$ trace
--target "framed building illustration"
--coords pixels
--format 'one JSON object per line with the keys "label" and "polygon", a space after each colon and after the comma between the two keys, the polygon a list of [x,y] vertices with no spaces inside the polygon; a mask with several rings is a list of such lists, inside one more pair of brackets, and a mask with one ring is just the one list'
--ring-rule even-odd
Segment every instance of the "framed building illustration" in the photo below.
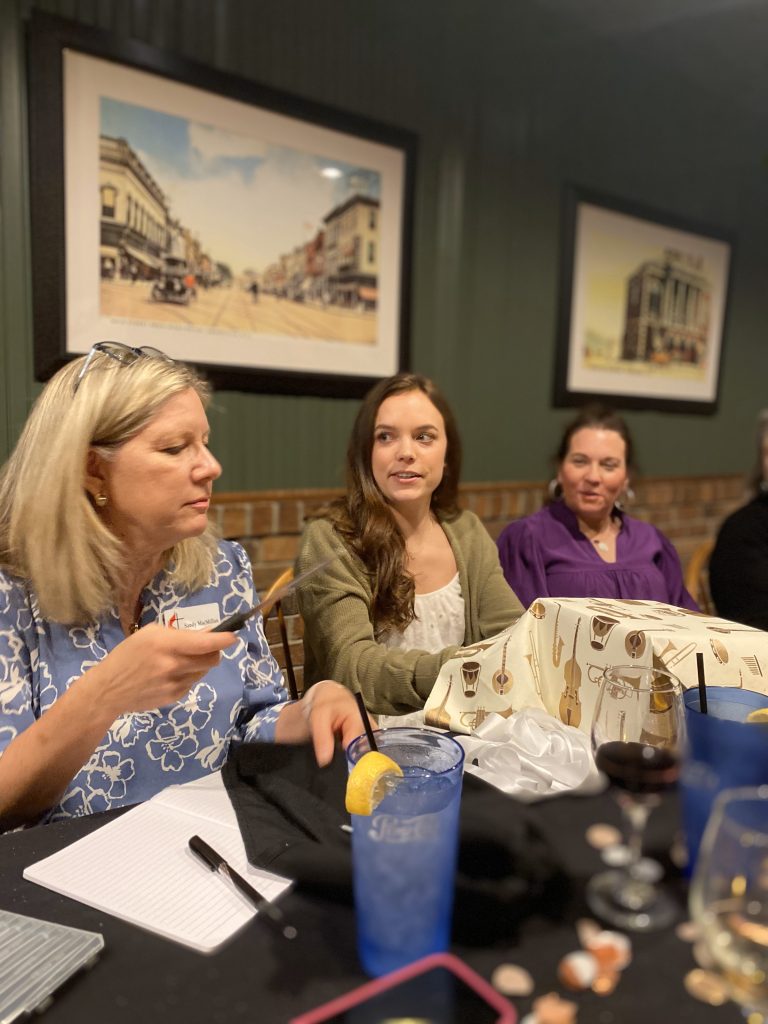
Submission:
{"label": "framed building illustration", "polygon": [[716,409],[733,245],[722,233],[627,203],[575,189],[567,189],[564,213],[560,319],[555,378],[555,404],[572,405],[598,398],[622,406],[708,413]]}

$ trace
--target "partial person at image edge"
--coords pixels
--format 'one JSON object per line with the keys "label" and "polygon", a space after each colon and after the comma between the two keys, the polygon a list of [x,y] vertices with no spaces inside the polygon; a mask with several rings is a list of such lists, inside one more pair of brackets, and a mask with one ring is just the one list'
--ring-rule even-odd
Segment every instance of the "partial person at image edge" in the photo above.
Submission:
{"label": "partial person at image edge", "polygon": [[550,485],[550,502],[533,515],[511,522],[498,537],[499,554],[505,577],[526,606],[539,597],[583,597],[652,600],[698,611],[698,607],[684,585],[680,561],[674,546],[657,528],[625,513],[620,505],[630,488],[630,475],[634,467],[634,447],[627,425],[619,415],[607,407],[596,405],[585,408],[565,427],[556,456],[557,475]]}
{"label": "partial person at image edge", "polygon": [[709,563],[709,585],[717,614],[725,618],[764,630],[768,630],[768,410],[763,410],[758,417],[757,454],[755,468],[750,479],[751,500],[728,516],[721,525]]}
{"label": "partial person at image edge", "polygon": [[342,555],[328,567],[321,581],[311,579],[299,589],[298,602],[304,620],[305,682],[308,686],[328,673],[354,690],[361,689],[368,708],[378,714],[400,715],[423,708],[443,664],[460,647],[496,634],[520,617],[522,606],[503,578],[494,541],[475,514],[459,510],[457,502],[461,457],[460,441],[452,410],[433,382],[419,375],[406,373],[382,380],[366,395],[356,417],[347,452],[347,495],[320,511],[304,530],[296,568],[299,573],[339,549]]}

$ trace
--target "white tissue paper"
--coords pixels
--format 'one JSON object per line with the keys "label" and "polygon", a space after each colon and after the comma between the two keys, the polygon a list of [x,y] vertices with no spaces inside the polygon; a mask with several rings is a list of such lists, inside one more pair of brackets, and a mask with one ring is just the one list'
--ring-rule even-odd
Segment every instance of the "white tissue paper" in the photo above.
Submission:
{"label": "white tissue paper", "polygon": [[595,765],[588,736],[576,728],[564,724],[541,708],[523,708],[507,719],[494,713],[485,718],[470,736],[456,735],[456,739],[465,750],[465,770],[483,779],[506,793],[528,802],[567,791],[587,793],[599,792],[605,786]]}
{"label": "white tissue paper", "polygon": [[[474,774],[508,794],[525,801],[533,801],[569,791],[585,794],[597,792],[604,788],[604,781],[596,769],[589,737],[579,729],[566,725],[542,709],[524,708],[507,718],[495,713],[487,716],[471,735],[452,734],[465,750],[465,771]],[[424,710],[401,716],[379,716],[378,723],[381,728],[404,727],[426,728],[440,733],[444,730],[424,725]]]}

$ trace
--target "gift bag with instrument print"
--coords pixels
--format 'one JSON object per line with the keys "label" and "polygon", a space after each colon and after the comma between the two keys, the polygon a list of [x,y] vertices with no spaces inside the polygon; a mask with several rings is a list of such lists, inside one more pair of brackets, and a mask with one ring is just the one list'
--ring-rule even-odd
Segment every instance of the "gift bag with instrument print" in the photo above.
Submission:
{"label": "gift bag with instrument print", "polygon": [[513,625],[495,636],[468,647],[461,648],[443,666],[425,707],[425,724],[469,734],[490,714],[495,713],[508,717],[524,707],[544,707],[538,664],[539,660],[532,631],[528,626],[528,613]]}
{"label": "gift bag with instrument print", "polygon": [[714,617],[652,601],[607,599],[543,598],[533,602],[525,616],[532,628],[532,643],[539,652],[541,691],[545,708],[562,722],[588,733],[601,680],[606,668],[619,665],[634,665],[667,669],[677,676],[685,687],[697,685],[695,652],[704,653],[708,682],[763,690],[766,680],[762,672],[768,664],[768,634]]}
{"label": "gift bag with instrument print", "polygon": [[696,653],[703,653],[707,680],[710,685],[735,686],[768,694],[768,633],[722,619],[651,601],[607,599],[543,598],[533,601],[526,613],[509,629],[474,646],[459,649],[454,657],[444,664],[425,708],[425,723],[469,734],[493,711],[508,717],[524,707],[541,707],[564,723],[588,733],[602,675],[608,666],[627,665],[664,668],[676,675],[685,687],[697,686]]}

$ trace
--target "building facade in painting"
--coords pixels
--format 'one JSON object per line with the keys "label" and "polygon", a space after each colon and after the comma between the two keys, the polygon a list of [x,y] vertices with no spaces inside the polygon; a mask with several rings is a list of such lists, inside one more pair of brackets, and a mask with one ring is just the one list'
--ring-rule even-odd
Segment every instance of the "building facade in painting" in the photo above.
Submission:
{"label": "building facade in painting", "polygon": [[325,238],[324,271],[331,302],[344,306],[376,309],[378,294],[377,290],[379,251],[379,200],[357,194],[334,209],[324,218],[325,228]]}
{"label": "building facade in painting", "polygon": [[170,200],[126,139],[101,135],[99,173],[100,207],[100,272],[103,279],[119,278],[135,280],[156,279],[167,272],[169,260],[184,268],[177,272],[189,274],[204,287],[231,281],[232,275],[227,265],[222,263],[226,273],[222,273],[213,256],[203,248],[201,241],[192,230],[171,214]]}
{"label": "building facade in painting", "polygon": [[102,135],[100,141],[99,183],[101,208],[100,225],[100,264],[102,277],[156,278],[162,270],[163,256],[168,244],[168,206],[163,192],[126,140]]}
{"label": "building facade in painting", "polygon": [[662,259],[645,261],[628,280],[626,315],[621,357],[625,360],[663,364],[676,363],[698,365],[705,360],[709,329],[711,284],[700,272],[700,263],[668,249]]}

